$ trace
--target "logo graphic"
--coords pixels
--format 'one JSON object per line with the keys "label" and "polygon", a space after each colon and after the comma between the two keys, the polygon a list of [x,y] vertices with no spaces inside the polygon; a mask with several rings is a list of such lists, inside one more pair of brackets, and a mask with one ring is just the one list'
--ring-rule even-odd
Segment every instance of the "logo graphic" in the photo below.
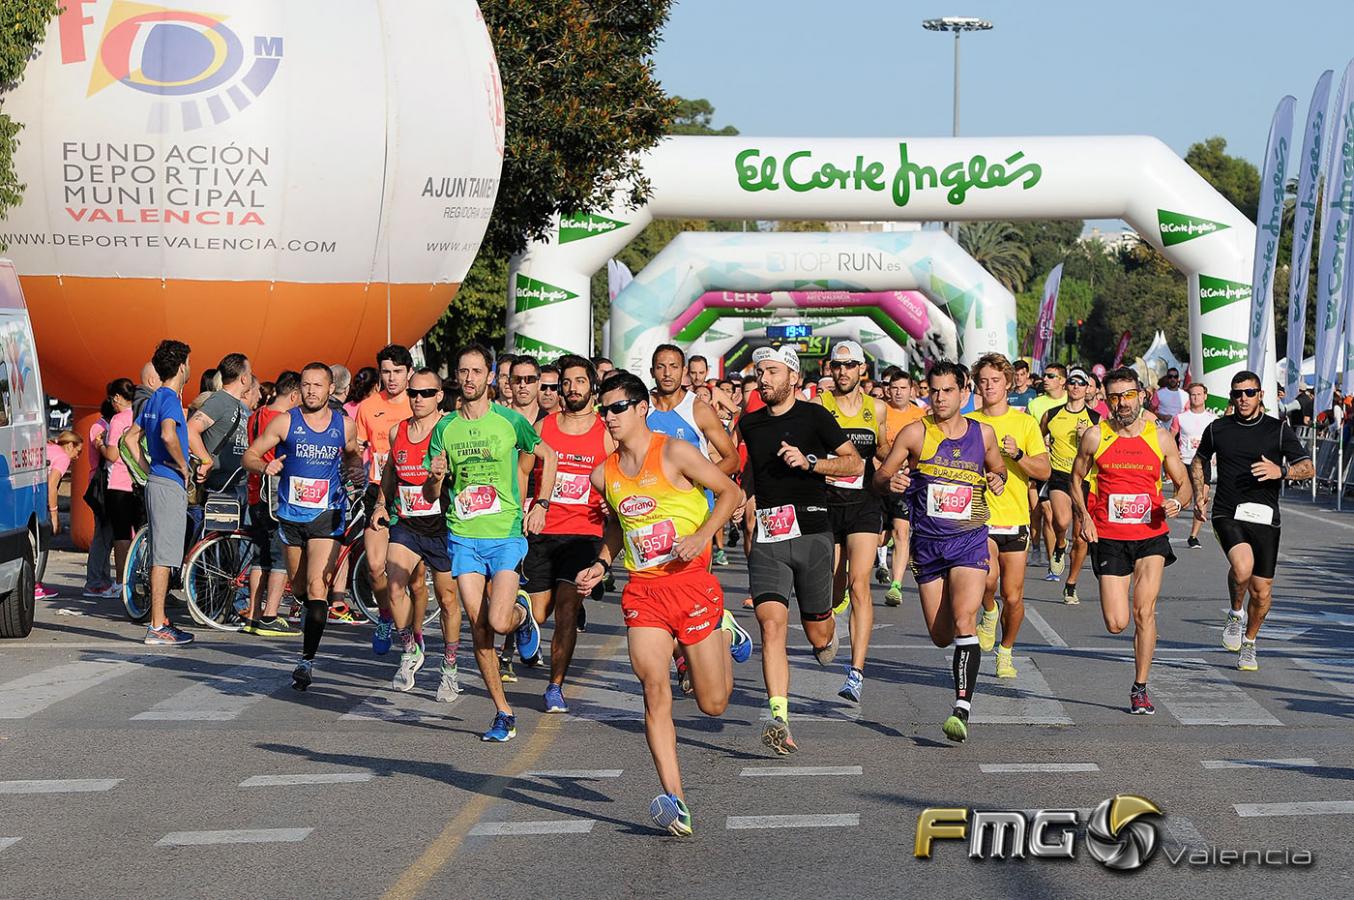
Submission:
{"label": "logo graphic", "polygon": [[1170,246],[1230,228],[1232,226],[1219,222],[1195,217],[1159,208],[1158,215],[1160,236],[1164,246]]}
{"label": "logo graphic", "polygon": [[624,227],[627,223],[598,215],[587,213],[579,213],[560,217],[559,226],[559,244],[564,244],[613,231]]}
{"label": "logo graphic", "polygon": [[656,501],[652,498],[640,495],[625,498],[618,507],[618,511],[622,515],[629,517],[639,517],[652,512],[656,507]]}
{"label": "logo graphic", "polygon": [[536,308],[555,304],[577,298],[578,294],[518,273],[516,277],[515,292],[515,310],[519,313]]}
{"label": "logo graphic", "polygon": [[1152,801],[1136,795],[1121,794],[1102,802],[1091,815],[1086,836],[1087,849],[1091,856],[1108,868],[1124,871],[1136,870],[1146,864],[1153,856],[1158,846],[1158,832],[1155,824],[1141,818],[1147,815],[1162,815],[1161,809]]}
{"label": "logo graphic", "polygon": [[570,351],[519,333],[513,339],[516,350],[531,354],[542,364],[551,363]]}
{"label": "logo graphic", "polygon": [[1200,274],[1199,279],[1199,292],[1201,313],[1208,313],[1227,305],[1243,301],[1249,303],[1252,296],[1252,286],[1248,283],[1241,283]]}
{"label": "logo graphic", "polygon": [[[179,128],[185,132],[221,123],[248,107],[271,84],[284,54],[282,37],[251,34],[248,46],[220,15],[114,0],[107,14],[91,68],[87,96],[93,96],[116,84],[156,98],[150,106],[146,129],[154,134]],[[84,26],[93,22],[81,8],[92,0],[68,2],[58,25],[63,65],[87,61]]]}
{"label": "logo graphic", "polygon": [[1210,335],[1205,333],[1202,337],[1203,365],[1203,373],[1209,373],[1221,368],[1237,363],[1244,363],[1248,355],[1248,346],[1243,343]]}

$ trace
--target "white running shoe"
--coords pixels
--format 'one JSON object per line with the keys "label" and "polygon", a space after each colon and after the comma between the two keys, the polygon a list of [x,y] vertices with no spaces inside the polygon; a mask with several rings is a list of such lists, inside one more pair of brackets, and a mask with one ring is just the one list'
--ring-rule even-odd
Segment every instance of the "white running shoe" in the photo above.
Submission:
{"label": "white running shoe", "polygon": [[425,660],[423,650],[414,643],[411,649],[402,653],[400,666],[392,680],[392,685],[396,691],[407,692],[413,689],[415,681],[415,675],[423,667]]}
{"label": "white running shoe", "polygon": [[1237,652],[1241,650],[1244,633],[1244,624],[1243,619],[1239,613],[1233,612],[1229,614],[1223,630],[1222,643],[1225,649],[1232,652]]}

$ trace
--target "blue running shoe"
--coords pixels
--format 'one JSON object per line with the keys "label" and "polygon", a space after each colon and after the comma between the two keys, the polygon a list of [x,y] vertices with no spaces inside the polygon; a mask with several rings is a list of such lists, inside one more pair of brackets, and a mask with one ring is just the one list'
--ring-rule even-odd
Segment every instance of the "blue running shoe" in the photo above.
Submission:
{"label": "blue running shoe", "polygon": [[863,683],[863,672],[859,669],[852,667],[848,667],[846,679],[842,687],[838,692],[838,696],[844,699],[859,704]]}
{"label": "blue running shoe", "polygon": [[144,639],[144,644],[154,646],[158,645],[167,646],[183,646],[193,642],[195,638],[192,634],[177,628],[167,621],[159,628],[148,626]]}
{"label": "blue running shoe", "polygon": [[506,713],[498,712],[490,729],[482,735],[481,740],[485,742],[506,742],[515,737],[515,717]]}
{"label": "blue running shoe", "polygon": [[657,827],[677,836],[689,836],[693,834],[691,814],[684,802],[673,795],[664,793],[658,796],[651,802],[650,817]]}
{"label": "blue running shoe", "polygon": [[372,638],[372,650],[374,654],[379,656],[388,653],[392,645],[393,623],[390,619],[383,619],[378,622]]}
{"label": "blue running shoe", "polygon": [[520,658],[525,662],[538,655],[540,644],[540,632],[531,610],[530,598],[525,592],[519,591],[516,598],[517,604],[523,608],[525,615],[523,623],[516,630],[515,634],[517,647]]}
{"label": "blue running shoe", "polygon": [[753,649],[753,644],[750,634],[740,625],[732,614],[726,608],[720,628],[731,633],[732,639],[730,650],[733,660],[738,663],[746,662],[751,656]]}
{"label": "blue running shoe", "polygon": [[561,686],[551,682],[547,687],[544,694],[544,700],[545,712],[550,713],[568,713],[568,708],[563,696]]}

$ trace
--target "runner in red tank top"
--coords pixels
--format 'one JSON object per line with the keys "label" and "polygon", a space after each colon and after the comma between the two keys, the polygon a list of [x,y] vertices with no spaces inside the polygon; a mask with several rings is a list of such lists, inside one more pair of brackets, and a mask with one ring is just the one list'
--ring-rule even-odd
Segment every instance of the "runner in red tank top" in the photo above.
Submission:
{"label": "runner in red tank top", "polygon": [[[1156,642],[1155,608],[1165,566],[1174,562],[1166,520],[1191,503],[1192,489],[1173,437],[1142,412],[1143,392],[1135,371],[1120,367],[1103,379],[1111,417],[1082,434],[1072,472],[1072,496],[1083,537],[1090,543],[1093,569],[1099,581],[1103,616],[1109,633],[1119,634],[1134,620],[1135,679],[1130,692],[1130,713],[1151,715],[1155,711],[1145,690]],[[1175,497],[1163,499],[1160,483],[1163,468],[1175,486]],[[1083,496],[1082,483],[1092,475],[1096,484],[1087,501]]]}
{"label": "runner in red tank top", "polygon": [[[582,621],[582,598],[574,579],[599,556],[606,519],[604,496],[592,487],[591,474],[615,448],[615,443],[593,406],[597,375],[591,363],[581,356],[565,355],[556,362],[560,370],[561,410],[538,421],[535,426],[545,443],[555,450],[559,462],[542,532],[532,537],[522,568],[535,619],[542,625],[553,612],[556,621],[550,648],[551,676],[543,698],[546,713],[568,712],[561,689],[575,648],[576,634]],[[540,478],[539,464],[532,480]]]}
{"label": "runner in red tank top", "polygon": [[[286,584],[286,560],[279,524],[272,514],[262,491],[263,476],[252,472],[248,477],[249,531],[255,550],[249,573],[249,604],[242,615],[244,632],[263,636],[290,636],[296,633],[285,617],[278,615]],[[277,392],[272,403],[258,409],[249,419],[247,425],[248,440],[252,443],[275,417],[286,414],[300,403],[300,373],[288,370],[281,373],[275,381]],[[264,461],[272,461],[276,451],[270,451]]]}

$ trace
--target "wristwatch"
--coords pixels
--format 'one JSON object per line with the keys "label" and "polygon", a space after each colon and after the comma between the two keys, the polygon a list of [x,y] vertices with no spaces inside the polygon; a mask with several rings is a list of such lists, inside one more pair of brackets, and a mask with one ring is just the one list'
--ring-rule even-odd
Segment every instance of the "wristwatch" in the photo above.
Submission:
{"label": "wristwatch", "polygon": [[818,456],[811,454],[806,454],[805,457],[808,463],[808,471],[812,473],[813,472],[818,461]]}
{"label": "wristwatch", "polygon": [[1014,462],[1018,462],[1026,455],[1023,449],[1018,448],[1016,455],[1012,456],[1011,458]]}
{"label": "wristwatch", "polygon": [[1279,467],[1281,473],[1280,480],[1287,480],[1288,477],[1289,467],[1286,463],[1280,463]]}
{"label": "wristwatch", "polygon": [[551,500],[547,498],[545,499],[536,499],[534,502],[534,506],[548,510],[551,504]]}

